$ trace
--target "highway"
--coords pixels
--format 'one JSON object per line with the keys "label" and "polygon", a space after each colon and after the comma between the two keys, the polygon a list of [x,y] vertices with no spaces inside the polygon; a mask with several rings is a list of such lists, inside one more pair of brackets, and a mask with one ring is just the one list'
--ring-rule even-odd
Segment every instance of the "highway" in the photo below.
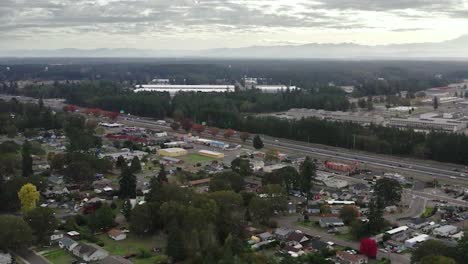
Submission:
{"label": "highway", "polygon": [[[299,152],[324,157],[328,159],[342,160],[350,162],[391,169],[426,175],[436,178],[443,179],[441,178],[463,181],[468,180],[468,173],[462,173],[468,170],[465,166],[413,159],[404,159],[393,156],[368,153],[339,148],[284,139],[279,139],[264,135],[261,136],[266,146],[273,148],[282,149],[292,152]],[[134,116],[120,116],[119,121],[128,125],[155,128],[163,130],[172,130],[169,126],[158,125],[154,120],[147,118],[142,118]],[[50,99],[43,102],[53,109],[61,110],[64,105],[61,101]],[[37,99],[27,97],[3,95],[0,98],[8,100],[14,97],[22,101],[37,101]],[[230,141],[235,141],[235,139],[230,139]],[[236,143],[241,142],[237,139]],[[208,133],[206,136],[211,137]]]}
{"label": "highway", "polygon": [[[441,178],[461,180],[468,180],[468,175],[462,175],[462,171],[466,170],[464,166],[449,164],[430,164],[434,162],[419,160],[405,160],[392,156],[387,156],[376,154],[369,154],[358,151],[353,152],[350,150],[312,144],[305,142],[282,139],[278,139],[268,136],[262,135],[263,143],[268,147],[287,150],[294,153],[298,151],[302,153],[316,155],[331,159],[337,159],[380,167],[394,169],[400,171],[405,171],[414,173],[423,174],[436,178]],[[146,119],[127,117],[120,120],[124,123],[131,124],[136,126],[156,128],[166,130],[172,130],[169,126],[158,125],[153,121]]]}

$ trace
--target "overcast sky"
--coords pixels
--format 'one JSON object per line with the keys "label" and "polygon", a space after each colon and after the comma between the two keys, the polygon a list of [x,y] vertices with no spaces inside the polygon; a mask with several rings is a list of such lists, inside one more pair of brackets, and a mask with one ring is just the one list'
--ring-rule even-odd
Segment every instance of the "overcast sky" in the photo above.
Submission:
{"label": "overcast sky", "polygon": [[114,48],[169,49],[205,49],[210,48],[315,43],[334,43],[349,42],[374,45],[379,44],[425,42],[438,42],[455,38],[468,33],[468,0],[0,0],[0,49]]}

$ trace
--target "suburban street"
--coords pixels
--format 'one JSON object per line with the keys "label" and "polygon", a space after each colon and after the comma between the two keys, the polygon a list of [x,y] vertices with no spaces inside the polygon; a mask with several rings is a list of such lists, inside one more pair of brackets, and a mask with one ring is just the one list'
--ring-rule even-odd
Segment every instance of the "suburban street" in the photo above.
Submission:
{"label": "suburban street", "polygon": [[[435,178],[456,179],[460,181],[468,180],[468,175],[461,176],[461,171],[465,171],[465,167],[460,165],[436,163],[436,162],[411,159],[403,159],[396,157],[386,155],[372,154],[366,154],[359,151],[353,151],[345,149],[313,144],[305,142],[282,139],[276,139],[262,134],[262,138],[266,146],[274,148],[287,150],[293,152],[299,152],[307,154],[311,154],[330,158],[343,160],[385,168],[395,169],[396,170],[428,175]],[[120,117],[119,122],[135,125],[143,127],[156,128],[166,130],[172,130],[169,126],[156,125],[155,121],[139,118],[126,117],[124,118]],[[237,141],[231,138],[230,141]]]}
{"label": "suburban street", "polygon": [[[359,250],[360,243],[356,241],[352,241],[344,240],[332,234],[326,232],[317,228],[310,228],[303,226],[297,224],[297,219],[302,216],[295,215],[289,216],[279,217],[275,219],[278,223],[278,225],[284,227],[289,228],[295,230],[299,230],[308,235],[315,236],[320,236],[322,240],[326,242],[330,241],[336,244],[341,246],[348,247]],[[379,251],[377,257],[378,259],[385,258],[390,259],[393,264],[403,264],[410,263],[410,256],[405,254],[385,253]]]}

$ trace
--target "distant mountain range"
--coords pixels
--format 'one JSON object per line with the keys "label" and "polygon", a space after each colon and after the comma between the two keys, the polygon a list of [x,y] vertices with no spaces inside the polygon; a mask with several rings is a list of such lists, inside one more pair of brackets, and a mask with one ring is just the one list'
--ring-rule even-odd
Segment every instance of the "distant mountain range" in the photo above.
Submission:
{"label": "distant mountain range", "polygon": [[432,43],[396,44],[371,46],[348,43],[334,44],[316,44],[294,45],[272,46],[256,46],[241,48],[224,48],[203,50],[199,51],[193,50],[161,50],[129,49],[125,48],[117,49],[78,49],[72,48],[52,50],[24,50],[4,51],[0,50],[0,57],[98,57],[113,58],[122,57],[147,58],[151,57],[168,58],[198,57],[209,58],[247,58],[270,59],[285,59],[289,58],[296,59],[347,59],[410,58],[431,58],[464,59],[468,58],[468,34],[456,39],[442,42]]}

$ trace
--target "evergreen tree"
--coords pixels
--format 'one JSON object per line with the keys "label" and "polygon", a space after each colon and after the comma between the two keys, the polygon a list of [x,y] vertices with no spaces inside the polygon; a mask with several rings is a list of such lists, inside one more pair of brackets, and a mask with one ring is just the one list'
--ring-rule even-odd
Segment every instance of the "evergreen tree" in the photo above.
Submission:
{"label": "evergreen tree", "polygon": [[254,139],[253,140],[253,147],[256,149],[262,149],[264,147],[264,143],[263,142],[259,135],[255,135]]}
{"label": "evergreen tree", "polygon": [[132,206],[129,199],[128,199],[126,200],[125,200],[123,204],[122,211],[123,214],[127,220],[127,221],[130,220],[132,210]]}
{"label": "evergreen tree", "polygon": [[175,262],[183,261],[186,257],[186,250],[184,244],[185,239],[184,238],[182,230],[174,223],[172,223],[168,231],[167,242],[166,250],[166,254],[172,258]]}
{"label": "evergreen tree", "polygon": [[308,155],[302,164],[301,163],[300,170],[300,184],[302,193],[306,196],[307,202],[308,202],[311,197],[312,179],[315,178],[316,174],[316,167],[314,163]]}
{"label": "evergreen tree", "polygon": [[138,157],[136,156],[132,159],[130,167],[131,174],[132,173],[140,172],[142,169],[140,161]]}
{"label": "evergreen tree", "polygon": [[27,141],[25,141],[22,147],[22,173],[23,177],[29,177],[33,175],[33,170],[32,168],[33,162],[31,154],[31,144]]}
{"label": "evergreen tree", "polygon": [[158,174],[157,179],[159,183],[166,183],[168,182],[167,173],[165,169],[165,167],[163,163],[161,163],[160,166],[160,170]]}
{"label": "evergreen tree", "polygon": [[125,166],[121,168],[121,177],[119,182],[120,184],[120,197],[125,198],[135,198],[136,196],[136,178],[134,174],[133,176],[132,170]]}
{"label": "evergreen tree", "polygon": [[119,156],[117,159],[116,163],[116,167],[119,168],[123,167],[121,166],[126,166],[126,162],[124,157],[123,156]]}
{"label": "evergreen tree", "polygon": [[378,195],[375,195],[371,200],[369,204],[369,214],[368,216],[369,220],[368,224],[369,232],[372,234],[379,233],[384,226],[384,220],[383,216],[384,212],[384,202],[382,197]]}
{"label": "evergreen tree", "polygon": [[437,110],[439,105],[439,101],[438,97],[434,97],[433,100],[433,107],[436,111]]}

